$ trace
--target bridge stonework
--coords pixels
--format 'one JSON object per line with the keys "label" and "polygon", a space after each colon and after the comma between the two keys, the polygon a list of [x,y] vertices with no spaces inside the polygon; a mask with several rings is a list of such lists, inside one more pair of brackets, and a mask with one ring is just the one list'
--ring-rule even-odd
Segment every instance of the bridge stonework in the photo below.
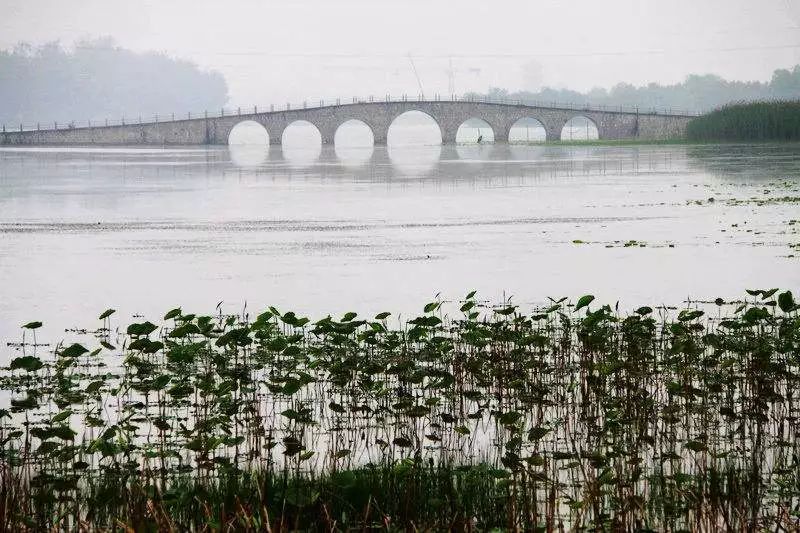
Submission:
{"label": "bridge stonework", "polygon": [[372,129],[375,144],[386,144],[390,125],[397,117],[408,111],[420,111],[430,116],[439,125],[443,144],[455,143],[457,131],[464,122],[473,118],[482,119],[493,128],[495,142],[505,142],[514,123],[523,118],[535,118],[545,127],[547,141],[559,140],[563,126],[572,118],[582,116],[591,119],[597,127],[600,139],[619,140],[654,140],[683,138],[692,116],[600,110],[539,107],[526,105],[461,101],[394,101],[390,102],[366,102],[301,109],[108,126],[84,127],[44,130],[12,131],[0,133],[0,145],[226,145],[232,129],[240,122],[248,120],[261,124],[268,132],[271,144],[280,144],[284,130],[293,122],[306,120],[318,128],[323,144],[333,144],[336,129],[346,121],[355,119],[363,122]]}

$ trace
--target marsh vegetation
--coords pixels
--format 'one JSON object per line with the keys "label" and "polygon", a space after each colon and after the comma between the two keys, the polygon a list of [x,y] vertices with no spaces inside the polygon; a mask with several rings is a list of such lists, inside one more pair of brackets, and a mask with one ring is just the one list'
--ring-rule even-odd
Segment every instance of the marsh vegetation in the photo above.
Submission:
{"label": "marsh vegetation", "polygon": [[353,313],[314,320],[272,307],[258,315],[193,314],[176,307],[155,323],[145,319],[118,330],[113,309],[106,310],[81,342],[57,345],[48,353],[30,343],[41,322],[24,324],[25,337],[2,375],[0,517],[2,529],[233,530],[272,531],[300,529],[567,530],[794,530],[800,522],[800,443],[797,427],[800,405],[800,308],[789,291],[749,290],[742,301],[690,303],[684,309],[641,307],[627,315],[586,295],[573,302],[556,297],[540,308],[523,309],[509,302],[490,307],[471,293],[458,302],[430,301],[420,316],[403,322],[387,312],[367,319]]}
{"label": "marsh vegetation", "polygon": [[728,105],[692,120],[687,127],[687,136],[690,141],[800,141],[800,101],[794,101],[769,101]]}

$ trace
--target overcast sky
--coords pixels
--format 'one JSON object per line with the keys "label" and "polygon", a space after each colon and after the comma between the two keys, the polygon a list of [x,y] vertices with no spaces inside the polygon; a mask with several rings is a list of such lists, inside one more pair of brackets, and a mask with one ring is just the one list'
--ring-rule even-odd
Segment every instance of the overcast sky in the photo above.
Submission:
{"label": "overcast sky", "polygon": [[[597,86],[608,87],[620,81],[636,84],[680,82],[689,73],[714,73],[730,79],[767,80],[774,69],[800,64],[800,0],[572,0],[568,1],[432,0],[147,0],[0,0],[0,48],[10,48],[20,40],[36,44],[60,39],[66,46],[82,39],[111,36],[123,47],[139,50],[155,50],[194,61],[203,67],[222,71],[229,83],[232,105],[263,104],[357,95],[418,94],[420,82],[425,94],[448,93],[451,76],[456,92],[483,91],[493,86],[511,89],[536,89],[544,85],[584,90]],[[410,53],[420,79],[414,76]]]}

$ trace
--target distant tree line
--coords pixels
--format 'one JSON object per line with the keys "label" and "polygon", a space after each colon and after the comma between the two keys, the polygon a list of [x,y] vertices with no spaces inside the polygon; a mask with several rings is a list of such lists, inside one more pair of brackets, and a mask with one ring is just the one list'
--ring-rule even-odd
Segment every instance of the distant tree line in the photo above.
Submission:
{"label": "distant tree line", "polygon": [[694,141],[793,141],[800,140],[800,101],[770,101],[727,105],[691,121],[687,128],[687,137]]}
{"label": "distant tree line", "polygon": [[493,88],[486,94],[471,93],[470,96],[527,100],[535,101],[617,106],[637,106],[641,109],[656,108],[671,108],[680,110],[704,112],[735,102],[786,100],[800,100],[800,64],[790,69],[779,69],[774,71],[770,81],[764,82],[729,81],[715,75],[689,75],[684,82],[671,85],[662,85],[654,83],[638,87],[625,83],[620,83],[609,89],[595,88],[587,92],[581,92],[564,89],[544,88],[538,91],[526,91],[510,92],[504,89]]}
{"label": "distant tree line", "polygon": [[129,119],[143,118],[183,111],[217,110],[228,101],[228,90],[226,82],[221,73],[204,71],[191,62],[172,58],[160,53],[139,53],[118,47],[109,39],[79,42],[72,50],[67,50],[57,42],[35,47],[22,43],[9,51],[0,51],[0,122],[9,126],[22,124],[31,125],[42,120],[43,125],[57,121],[65,125],[74,120],[83,125],[85,120],[118,119],[124,116]]}

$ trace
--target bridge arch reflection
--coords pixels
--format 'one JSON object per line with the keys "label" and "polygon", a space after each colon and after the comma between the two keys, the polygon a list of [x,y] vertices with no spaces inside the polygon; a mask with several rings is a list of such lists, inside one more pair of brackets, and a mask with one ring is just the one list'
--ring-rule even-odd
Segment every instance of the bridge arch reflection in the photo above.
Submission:
{"label": "bridge arch reflection", "polygon": [[374,133],[372,127],[364,121],[359,119],[350,119],[341,123],[336,129],[333,137],[334,151],[340,163],[345,166],[359,166],[369,162],[374,152]]}
{"label": "bridge arch reflection", "polygon": [[289,165],[301,167],[314,164],[321,154],[322,146],[322,135],[317,125],[307,120],[296,120],[289,123],[284,129],[281,136],[281,151],[284,158]]}

